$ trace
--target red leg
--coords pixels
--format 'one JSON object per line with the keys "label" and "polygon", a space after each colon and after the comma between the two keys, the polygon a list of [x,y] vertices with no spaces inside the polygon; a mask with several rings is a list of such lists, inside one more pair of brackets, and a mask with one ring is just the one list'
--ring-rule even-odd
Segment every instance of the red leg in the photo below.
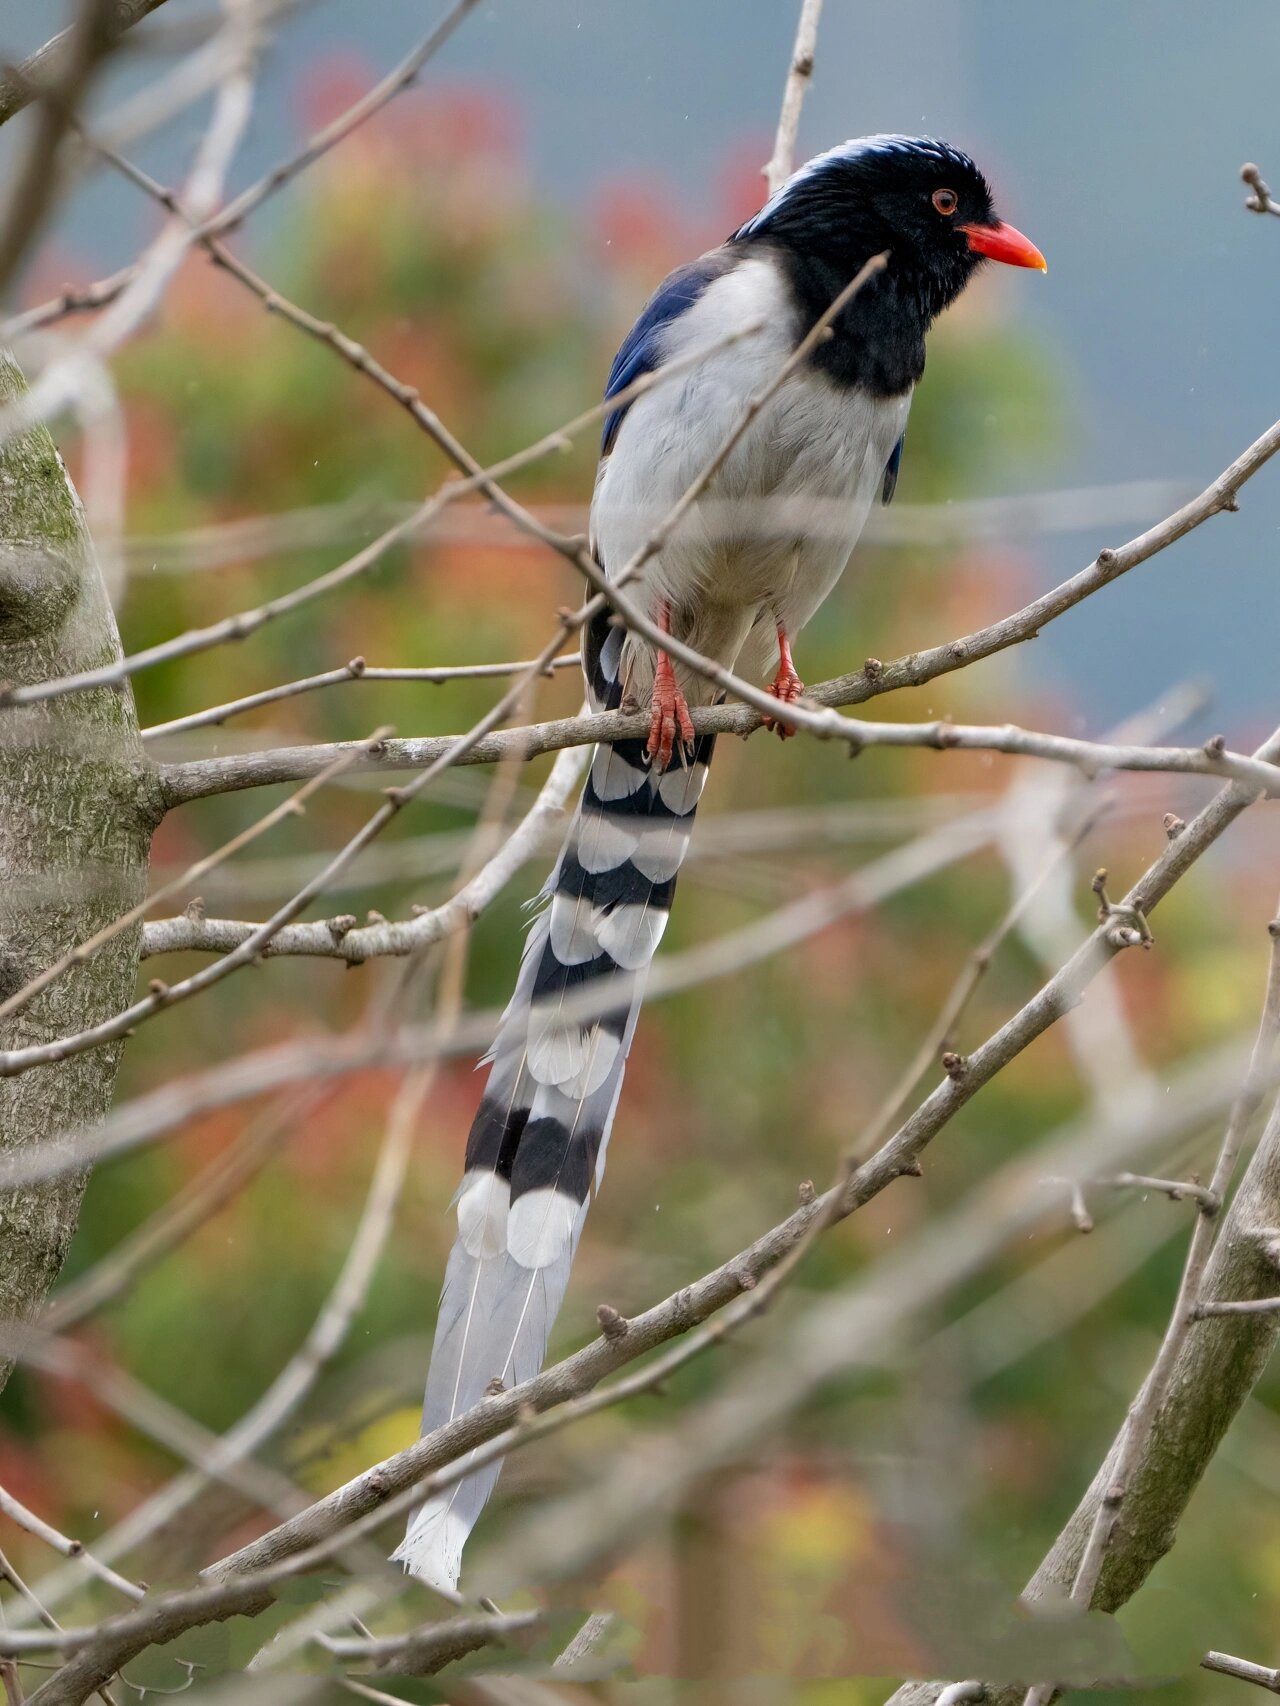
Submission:
{"label": "red leg", "polygon": [[[789,638],[780,622],[777,627],[780,658],[778,670],[768,692],[783,703],[794,703],[803,693],[803,684],[794,667]],[[773,727],[781,739],[786,739],[797,731],[767,716],[764,720],[764,727]]]}
{"label": "red leg", "polygon": [[[692,745],[695,734],[687,702],[679,686],[669,657],[665,651],[659,651],[657,655],[651,710],[650,726],[646,749],[650,762],[664,769],[670,764],[677,735],[686,746]],[[669,632],[670,608],[664,604],[659,616],[659,624],[664,632]]]}

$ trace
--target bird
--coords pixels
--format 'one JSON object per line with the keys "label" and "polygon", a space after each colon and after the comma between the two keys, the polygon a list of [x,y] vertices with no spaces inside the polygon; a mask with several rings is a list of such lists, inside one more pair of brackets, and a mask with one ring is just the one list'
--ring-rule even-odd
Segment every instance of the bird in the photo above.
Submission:
{"label": "bird", "polygon": [[[620,347],[606,383],[602,444],[590,516],[590,548],[605,577],[618,576],[782,370],[801,342],[870,259],[883,253],[884,266],[857,291],[764,403],[704,491],[627,591],[657,630],[742,675],[764,680],[780,704],[795,704],[803,690],[791,647],[846,568],[872,506],[894,496],[912,393],[925,368],[925,333],[985,260],[1048,270],[1035,244],[996,215],[991,187],[967,153],[934,138],[883,133],[842,142],[799,167],[722,245],[674,271],[659,285]],[[538,1372],[603,1165],[646,975],[666,925],[715,740],[695,730],[690,708],[715,702],[720,690],[604,609],[584,631],[583,667],[592,708],[649,714],[648,735],[596,746],[575,816],[526,940],[513,995],[497,1026],[486,1083],[468,1141],[423,1408],[424,1434]],[[426,1583],[456,1590],[465,1543],[498,1478],[500,1462],[486,1463],[414,1510],[394,1559]]]}

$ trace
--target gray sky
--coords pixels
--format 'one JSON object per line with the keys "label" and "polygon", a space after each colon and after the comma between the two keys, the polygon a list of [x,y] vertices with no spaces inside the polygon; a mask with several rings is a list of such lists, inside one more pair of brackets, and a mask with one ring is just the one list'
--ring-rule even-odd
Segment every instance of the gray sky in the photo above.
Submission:
{"label": "gray sky", "polygon": [[[1280,116],[1273,69],[1280,31],[1274,0],[1236,0],[1226,9],[1188,0],[1073,0],[1066,6],[1011,0],[826,0],[814,83],[802,124],[802,154],[869,130],[927,130],[967,146],[997,183],[1003,209],[1049,256],[1051,271],[1002,299],[1043,340],[1065,380],[1063,440],[1043,482],[1057,486],[1168,475],[1206,482],[1280,412],[1273,310],[1280,273],[1280,222],[1245,215],[1237,167],[1252,157],[1280,184]],[[728,151],[772,130],[797,7],[786,0],[486,0],[437,60],[431,78],[477,80],[504,92],[521,118],[535,190],[572,209],[610,179],[633,173],[667,178],[693,208],[706,207]],[[1093,729],[1188,676],[1207,676],[1219,693],[1211,724],[1242,732],[1275,718],[1280,524],[1275,471],[1265,471],[1246,491],[1241,515],[1221,519],[1058,624],[1036,643],[1034,667],[1077,705]],[[442,11],[442,0],[320,0],[291,23],[271,62],[237,181],[253,176],[288,147],[299,118],[298,91],[314,58],[347,51],[371,70],[385,70]],[[88,268],[116,264],[130,253],[149,216],[128,188],[102,178],[80,196],[69,231]],[[0,51],[12,56],[45,38],[66,13],[55,0],[0,0]],[[1117,539],[1091,530],[1039,543],[1036,572],[1047,586]],[[143,158],[167,180],[176,176],[197,126],[193,116],[153,141]],[[206,13],[212,0],[170,0],[162,18]],[[0,132],[0,170],[7,170],[21,132]],[[268,238],[285,198],[255,223],[253,239]],[[992,469],[990,491],[1012,489],[1018,475]]]}

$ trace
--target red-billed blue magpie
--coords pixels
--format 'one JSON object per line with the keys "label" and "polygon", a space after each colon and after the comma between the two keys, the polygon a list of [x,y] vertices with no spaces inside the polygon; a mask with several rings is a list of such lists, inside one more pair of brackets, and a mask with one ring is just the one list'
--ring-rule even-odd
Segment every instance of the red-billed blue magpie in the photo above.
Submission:
{"label": "red-billed blue magpie", "polygon": [[[888,262],[835,317],[831,332],[775,391],[717,475],[630,592],[655,623],[715,661],[761,679],[774,669],[771,693],[789,703],[801,693],[790,646],[844,571],[873,502],[893,497],[911,394],[925,367],[925,335],[934,317],[958,296],[983,258],[1044,269],[1040,251],[994,213],[990,187],[968,156],[938,140],[882,134],[841,144],[804,165],[726,243],[667,277],[622,343],[607,382],[606,401],[673,360],[710,352],[607,415],[591,514],[592,547],[607,576],[635,555],[836,297],[872,256],[887,251]],[[511,1387],[538,1372],[603,1161],[647,968],[664,930],[714,742],[694,733],[688,707],[715,699],[711,684],[612,622],[606,610],[585,634],[584,667],[594,708],[650,709],[649,737],[597,748],[582,799],[525,948],[516,989],[498,1027],[485,1091],[470,1134],[424,1406],[424,1433],[477,1405],[495,1380]],[[500,1473],[492,1463],[422,1505],[395,1556],[423,1580],[456,1586],[464,1543]]]}

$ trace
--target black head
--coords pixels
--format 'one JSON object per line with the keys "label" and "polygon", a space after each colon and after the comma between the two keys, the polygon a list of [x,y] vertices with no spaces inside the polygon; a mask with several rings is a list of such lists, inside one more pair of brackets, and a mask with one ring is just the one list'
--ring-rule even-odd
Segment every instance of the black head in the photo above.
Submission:
{"label": "black head", "polygon": [[[893,320],[891,342],[918,347],[915,365],[923,367],[923,336],[934,316],[957,298],[984,257],[1044,269],[1043,257],[1025,237],[999,220],[987,181],[968,155],[936,139],[881,134],[844,143],[802,166],[730,241],[771,248],[781,254],[803,309],[815,318],[871,256],[888,251],[887,270],[858,296],[841,318],[846,333],[859,326],[865,336],[876,321]],[[918,370],[903,379],[896,371],[879,389],[901,388],[918,377]]]}

